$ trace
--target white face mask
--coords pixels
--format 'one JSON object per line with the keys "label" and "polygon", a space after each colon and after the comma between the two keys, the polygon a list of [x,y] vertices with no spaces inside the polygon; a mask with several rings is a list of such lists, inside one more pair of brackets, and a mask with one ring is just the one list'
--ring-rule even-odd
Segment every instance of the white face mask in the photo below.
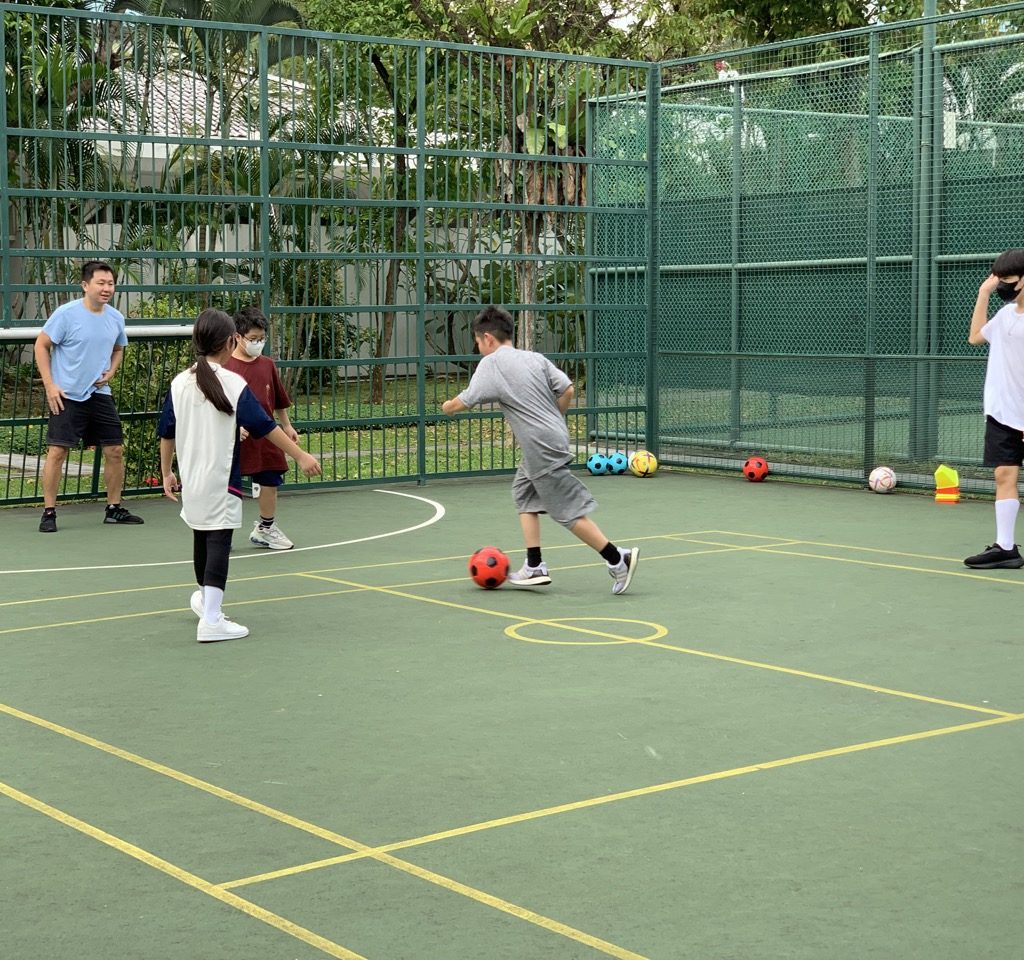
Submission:
{"label": "white face mask", "polygon": [[247,355],[254,358],[260,356],[264,349],[266,340],[252,341],[243,338],[243,347]]}

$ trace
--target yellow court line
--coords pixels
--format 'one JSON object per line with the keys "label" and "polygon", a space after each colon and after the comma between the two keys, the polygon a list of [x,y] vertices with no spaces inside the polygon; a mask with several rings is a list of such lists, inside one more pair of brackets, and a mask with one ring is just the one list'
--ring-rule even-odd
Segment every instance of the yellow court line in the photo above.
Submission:
{"label": "yellow court line", "polygon": [[[933,568],[833,556],[819,553],[808,553],[792,550],[783,550],[782,547],[806,545],[880,553],[886,555],[961,563],[948,558],[858,547],[844,544],[831,544],[813,541],[793,540],[777,543],[747,545],[737,545],[673,535],[670,539],[751,552],[778,553],[782,555],[825,560],[913,572],[932,573],[942,576],[951,576],[1013,586],[1024,586],[1024,580],[1011,580],[996,576],[957,570],[953,571]],[[784,540],[784,538],[763,538],[775,540]]]}
{"label": "yellow court line", "polygon": [[[704,530],[624,538],[630,542],[661,540],[678,540],[720,547],[722,550],[694,551],[647,558],[649,561],[703,555],[710,553],[762,549],[781,544],[753,545],[732,544],[696,539],[704,535],[713,534],[776,541],[785,541],[789,544],[816,546],[962,564],[960,559],[847,544],[720,530]],[[247,576],[232,576],[232,583],[236,584],[286,578],[306,574],[326,574],[361,571],[411,565],[463,561],[465,557],[459,554],[421,559],[393,561],[370,564],[356,564],[297,572],[293,571]],[[168,585],[156,585],[15,600],[0,601],[0,607],[5,607],[94,598],[170,589],[191,589],[194,585],[190,583]],[[960,573],[960,576],[992,582],[1018,584],[1018,582],[980,574]],[[573,543],[548,546],[547,552],[580,549],[585,545]],[[459,577],[399,585],[408,586],[432,583],[458,582]],[[910,567],[894,567],[922,572],[949,573],[944,571]],[[598,564],[583,563],[565,567],[560,569],[580,569]],[[64,626],[87,622],[102,622],[97,620],[56,624],[52,626]],[[810,554],[811,557],[829,559],[818,554]],[[266,599],[247,603],[272,601]],[[153,614],[167,611],[152,611]]]}
{"label": "yellow court line", "polygon": [[[0,601],[0,607],[9,607],[88,599],[157,591],[174,590],[190,591],[196,589],[195,582],[170,584],[155,584],[143,587],[136,587],[96,591],[65,595],[27,598],[15,600]],[[310,571],[283,571],[278,573],[249,576],[232,576],[230,581],[233,586],[246,583],[275,579],[285,579],[297,576],[303,573],[327,573],[354,570],[364,570],[401,565],[466,560],[461,556],[412,561],[398,561],[387,563],[359,565]],[[245,603],[267,601],[246,600]],[[162,613],[167,611],[152,611],[152,613]],[[291,599],[290,597],[269,599]]]}
{"label": "yellow court line", "polygon": [[[376,586],[310,573],[293,573],[289,576],[323,581],[344,586],[342,590],[290,595],[278,598],[259,598],[244,602],[250,604],[290,601],[333,596],[354,592],[376,592],[518,622],[526,620],[573,632],[643,645],[656,646],[709,659],[738,664],[866,690],[893,696],[999,716],[1008,716],[1007,712],[836,677],[726,655],[623,637],[573,625],[526,617],[519,613],[492,610],[477,606],[421,596],[391,587]],[[161,615],[181,613],[184,607],[46,624],[2,629],[0,635]],[[799,553],[767,546],[726,546],[723,551],[776,552],[788,556],[803,556]],[[808,554],[813,558],[885,567],[889,565],[851,559],[823,557]],[[713,553],[722,551],[712,550],[670,555],[647,559],[658,560],[709,552]],[[409,586],[430,585],[447,582],[434,580],[415,583]],[[932,571],[940,574],[962,576],[942,571]]]}
{"label": "yellow court line", "polygon": [[391,856],[384,852],[374,852],[375,848],[192,776],[63,726],[27,713],[9,705],[0,703],[0,712],[36,725],[117,757],[322,839],[364,854],[369,858],[542,928],[593,948],[619,960],[646,960],[642,956],[550,918],[442,875]]}
{"label": "yellow court line", "polygon": [[34,632],[49,629],[129,620],[168,614],[180,614],[184,607],[166,609],[113,615],[75,620],[32,625],[0,629],[0,635],[7,635],[25,632]]}
{"label": "yellow court line", "polygon": [[678,646],[659,641],[638,639],[631,641],[635,645],[656,647],[689,655],[777,672],[789,675],[831,683],[931,704],[981,713],[1003,718],[1018,718],[1015,713],[888,688],[868,683],[830,676],[762,662]]}
{"label": "yellow court line", "polygon": [[221,888],[229,889],[294,875],[335,865],[468,835],[479,832],[636,798],[808,762],[918,741],[1024,719],[1024,713],[1005,716],[839,747],[729,769],[529,811],[523,813],[472,824],[380,846],[368,851],[361,851],[297,865],[224,883]]}
{"label": "yellow court line", "polygon": [[[127,620],[181,613],[189,610],[189,607],[179,607],[105,616],[92,618],[0,629],[0,635],[5,635],[66,627]],[[281,602],[339,595],[359,591],[351,589],[344,589],[305,594],[296,594],[273,598],[258,598],[237,602],[235,606],[273,602]]]}
{"label": "yellow court line", "polygon": [[332,957],[348,960],[366,960],[361,955],[346,948],[220,887],[161,858],[150,852],[52,806],[0,781],[0,793],[23,805],[145,864],[190,887],[301,941]]}
{"label": "yellow court line", "polygon": [[[857,688],[902,698],[1002,717],[1016,716],[1009,712],[914,693],[778,665],[676,646],[656,641],[648,641],[628,638],[553,620],[526,617],[521,614],[494,610],[413,594],[391,588],[357,584],[350,581],[304,574],[311,579],[320,579],[350,586],[361,586],[370,592],[381,592],[401,597],[520,622],[526,621],[578,633],[625,641],[638,646],[662,647],[675,652],[687,653],[709,659],[767,670],[814,680]],[[740,547],[741,550],[768,549]]]}
{"label": "yellow court line", "polygon": [[406,861],[395,858],[385,851],[373,853],[367,852],[365,856],[458,894],[554,933],[594,949],[618,960],[647,960],[642,955],[505,900]]}
{"label": "yellow court line", "polygon": [[[193,580],[187,583],[157,584],[141,587],[122,588],[65,595],[25,598],[17,600],[0,601],[0,607],[6,607],[106,597],[156,591],[174,590],[191,591],[195,590],[197,586]],[[276,579],[293,575],[293,572],[245,577],[231,577],[231,584],[272,579]]]}
{"label": "yellow court line", "polygon": [[26,598],[16,600],[0,601],[0,607],[24,606],[49,603],[132,594],[136,593],[177,589],[187,589],[187,585],[179,584],[171,584],[167,585],[152,585],[144,587],[138,587],[88,592],[75,594]]}
{"label": "yellow court line", "polygon": [[954,571],[877,561],[871,561],[854,558],[841,557],[790,550],[784,550],[768,546],[757,548],[759,552],[788,556],[814,559],[880,568],[939,575],[939,576],[978,580],[985,582],[1017,587],[1024,586],[1024,580],[1014,580],[963,571]]}
{"label": "yellow court line", "polygon": [[[963,559],[854,545],[811,540],[796,539],[791,541],[796,545],[818,546],[845,550],[865,552],[915,559],[940,561],[962,565]],[[1024,586],[1024,581],[1005,579],[996,575],[986,575],[961,571],[948,571],[919,567],[893,565],[892,569],[903,569],[916,572],[930,572],[948,576],[952,575],[1015,586]],[[786,538],[763,535],[741,533],[733,531],[706,531],[715,534],[773,540]],[[805,554],[811,558],[843,560],[819,554]],[[689,539],[689,534],[674,534],[668,536],[673,539]],[[765,546],[770,553],[771,543]],[[879,563],[883,567],[887,565]]]}
{"label": "yellow court line", "polygon": [[43,718],[33,715],[7,704],[0,703],[0,712],[63,736],[176,781],[303,831],[324,840],[355,850],[370,850],[369,846],[335,832],[290,815],[183,772]]}
{"label": "yellow court line", "polygon": [[[464,554],[366,564],[356,564],[305,571],[283,571],[275,573],[246,576],[232,575],[230,582],[234,585],[273,579],[284,579],[305,574],[324,574],[381,569],[398,566],[418,565],[459,561],[464,563],[467,558]],[[64,595],[28,598],[0,602],[0,607],[8,607],[95,598],[171,589],[192,590],[196,588],[193,582],[173,584],[155,584],[151,586],[124,588]],[[629,538],[629,542],[687,537],[692,534],[667,534]],[[548,552],[581,548],[586,545],[573,543],[545,547]],[[245,603],[270,602],[274,600],[301,599],[305,598],[282,597],[257,600],[246,600]],[[421,581],[417,583],[443,583],[460,581],[462,576],[439,580]],[[598,564],[592,563],[564,567],[559,569],[577,569]],[[0,633],[15,632],[20,629],[41,629],[41,627],[29,628],[17,628],[13,631],[0,631]],[[71,624],[61,623],[52,626],[76,625],[78,621]],[[151,614],[168,612],[152,610]],[[98,620],[82,622],[102,622]],[[689,554],[677,554],[684,557]],[[697,531],[693,535],[703,532]]]}
{"label": "yellow court line", "polygon": [[[936,560],[962,564],[962,559],[872,547],[866,547],[857,545],[802,539],[796,539],[795,542],[809,545],[876,553],[895,556],[909,557],[915,559]],[[743,533],[735,531],[719,530],[701,531],[698,535],[710,534],[735,536],[769,540],[780,539],[795,539],[783,537]],[[672,537],[686,537],[690,534],[673,534]]]}
{"label": "yellow court line", "polygon": [[[253,598],[235,601],[234,606],[243,606],[327,597],[378,589],[367,585],[324,576],[313,571],[247,578],[232,578],[232,584],[254,580],[303,577],[339,584],[352,584],[341,590],[331,590],[315,593]],[[62,621],[0,629],[0,636],[19,633],[126,620],[186,612],[188,607],[180,607],[111,615],[76,620]],[[47,602],[51,600],[79,599],[109,595],[113,593],[152,589],[168,589],[167,588],[136,588],[126,591],[106,591],[94,594],[83,594],[77,597],[62,597],[9,602],[0,606]],[[418,581],[394,585],[392,587],[438,585],[464,581],[466,576]],[[652,559],[668,559],[708,553],[726,552],[721,550],[706,551],[689,551]],[[602,561],[559,567],[563,570],[581,569],[601,565]],[[755,547],[729,547],[725,550],[751,550]],[[484,612],[479,608],[467,607],[466,609]],[[186,589],[188,585],[181,585],[179,589]],[[365,569],[361,566],[352,568],[360,570]]]}

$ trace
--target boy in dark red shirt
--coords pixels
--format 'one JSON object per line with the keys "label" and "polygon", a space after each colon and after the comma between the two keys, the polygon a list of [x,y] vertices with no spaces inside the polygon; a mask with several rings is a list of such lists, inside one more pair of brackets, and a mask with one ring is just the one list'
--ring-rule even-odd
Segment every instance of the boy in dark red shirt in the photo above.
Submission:
{"label": "boy in dark red shirt", "polygon": [[[250,389],[270,416],[276,419],[284,432],[294,443],[299,437],[289,419],[287,410],[291,402],[273,360],[262,355],[266,342],[268,322],[261,310],[254,306],[247,306],[234,315],[238,340],[230,358],[224,364],[225,368],[242,376]],[[258,486],[259,517],[248,539],[257,546],[277,550],[291,549],[294,545],[275,523],[278,487],[282,484],[287,465],[284,454],[267,440],[248,436],[243,429],[240,449],[241,474],[251,478],[254,487]]]}

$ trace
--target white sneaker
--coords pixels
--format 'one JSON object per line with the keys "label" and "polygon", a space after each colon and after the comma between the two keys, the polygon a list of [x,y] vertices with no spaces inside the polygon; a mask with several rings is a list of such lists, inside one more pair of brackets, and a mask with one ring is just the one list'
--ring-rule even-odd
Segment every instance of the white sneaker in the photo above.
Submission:
{"label": "white sneaker", "polygon": [[257,520],[249,538],[250,542],[257,546],[264,547],[274,550],[285,550],[292,549],[294,545],[292,541],[285,536],[275,522],[270,528],[263,528]]}
{"label": "white sneaker", "polygon": [[205,619],[201,619],[197,627],[197,641],[201,643],[215,642],[242,638],[249,635],[248,628],[229,620],[222,614],[217,623],[213,624],[207,623]]}
{"label": "white sneaker", "polygon": [[192,593],[190,600],[190,606],[193,613],[201,619],[204,614],[204,606],[203,593],[201,589],[198,589]]}
{"label": "white sneaker", "polygon": [[622,559],[618,565],[613,566],[609,565],[609,572],[613,579],[612,594],[617,595],[625,593],[629,587],[639,562],[639,548],[621,550]]}
{"label": "white sneaker", "polygon": [[531,567],[525,563],[520,570],[510,574],[508,580],[511,585],[521,587],[543,586],[553,583],[546,564],[542,562],[538,567]]}

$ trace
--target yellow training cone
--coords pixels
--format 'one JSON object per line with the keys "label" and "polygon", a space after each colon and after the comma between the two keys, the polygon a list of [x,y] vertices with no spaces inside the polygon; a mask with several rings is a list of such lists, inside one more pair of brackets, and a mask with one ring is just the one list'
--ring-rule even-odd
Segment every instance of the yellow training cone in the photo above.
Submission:
{"label": "yellow training cone", "polygon": [[936,487],[935,500],[939,503],[958,503],[960,498],[958,471],[946,465],[940,465],[934,473]]}

